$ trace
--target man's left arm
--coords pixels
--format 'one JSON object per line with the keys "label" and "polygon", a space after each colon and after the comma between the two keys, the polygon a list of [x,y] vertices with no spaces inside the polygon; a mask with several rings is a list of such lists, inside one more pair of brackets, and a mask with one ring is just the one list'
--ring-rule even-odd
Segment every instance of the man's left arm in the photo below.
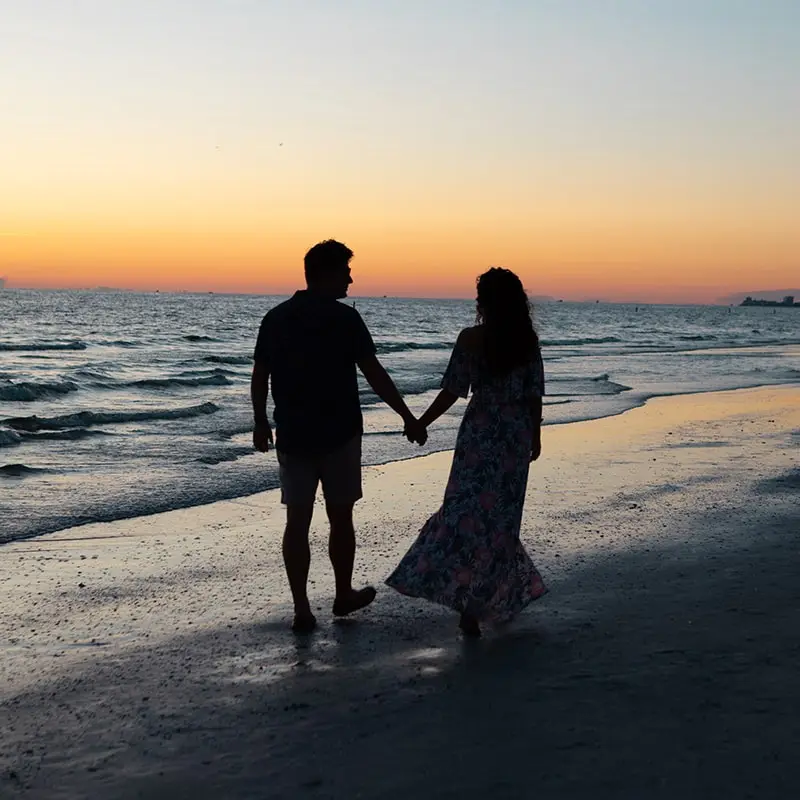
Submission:
{"label": "man's left arm", "polygon": [[254,417],[253,443],[256,450],[263,452],[267,452],[273,444],[273,435],[267,413],[267,407],[270,372],[268,356],[268,345],[267,322],[266,317],[260,328],[254,355],[254,365],[251,378],[251,399]]}
{"label": "man's left arm", "polygon": [[402,417],[405,429],[411,439],[423,445],[427,439],[427,433],[424,428],[410,411],[388,373],[374,354],[359,361],[358,365],[365,378],[377,395]]}
{"label": "man's left arm", "polygon": [[251,380],[251,395],[254,417],[253,443],[256,450],[267,452],[273,444],[273,434],[267,414],[267,403],[269,391],[269,368],[264,362],[256,361],[254,365]]}
{"label": "man's left arm", "polygon": [[405,432],[411,439],[423,445],[427,439],[427,433],[410,411],[391,378],[377,358],[375,344],[367,327],[360,315],[354,310],[351,319],[353,324],[351,329],[354,360],[374,392],[396,412],[400,415],[404,422]]}

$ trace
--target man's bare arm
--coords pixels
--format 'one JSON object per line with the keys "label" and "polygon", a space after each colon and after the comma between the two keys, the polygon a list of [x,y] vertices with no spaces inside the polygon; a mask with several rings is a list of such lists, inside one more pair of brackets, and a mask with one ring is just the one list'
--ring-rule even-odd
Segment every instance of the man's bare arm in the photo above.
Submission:
{"label": "man's bare arm", "polygon": [[254,416],[254,423],[253,442],[256,449],[262,452],[267,452],[273,444],[273,436],[267,413],[267,403],[269,391],[269,369],[263,362],[255,361],[251,378],[251,399]]}
{"label": "man's bare arm", "polygon": [[358,365],[367,381],[378,396],[392,408],[403,419],[406,430],[415,441],[423,445],[427,435],[407,406],[391,378],[376,356],[372,355],[358,362]]}

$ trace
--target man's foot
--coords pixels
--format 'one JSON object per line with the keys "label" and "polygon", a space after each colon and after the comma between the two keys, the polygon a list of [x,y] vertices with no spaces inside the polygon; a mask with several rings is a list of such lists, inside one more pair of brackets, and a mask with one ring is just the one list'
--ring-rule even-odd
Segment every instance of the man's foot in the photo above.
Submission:
{"label": "man's foot", "polygon": [[473,616],[465,612],[460,617],[459,627],[465,637],[473,638],[477,638],[481,637],[481,630],[477,619]]}
{"label": "man's foot", "polygon": [[333,614],[340,617],[348,615],[365,607],[372,603],[376,596],[376,590],[372,587],[366,587],[360,590],[351,590],[350,594],[342,598],[337,597],[333,604]]}
{"label": "man's foot", "polygon": [[316,619],[312,613],[309,610],[308,612],[298,613],[295,614],[291,628],[294,633],[299,634],[307,634],[312,632],[316,627],[317,623]]}

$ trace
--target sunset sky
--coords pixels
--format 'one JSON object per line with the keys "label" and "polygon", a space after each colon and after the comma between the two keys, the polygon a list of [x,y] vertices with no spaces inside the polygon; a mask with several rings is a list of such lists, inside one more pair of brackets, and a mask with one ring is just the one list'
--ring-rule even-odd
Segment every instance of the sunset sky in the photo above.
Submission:
{"label": "sunset sky", "polygon": [[0,269],[12,286],[73,287],[108,285],[128,288],[284,292],[302,283],[302,255],[313,242],[332,236],[354,248],[354,294],[470,296],[475,273],[494,263],[520,272],[530,292],[560,297],[702,302],[733,292],[800,285],[800,2],[793,0],[448,0],[29,0],[4,5],[0,26]]}

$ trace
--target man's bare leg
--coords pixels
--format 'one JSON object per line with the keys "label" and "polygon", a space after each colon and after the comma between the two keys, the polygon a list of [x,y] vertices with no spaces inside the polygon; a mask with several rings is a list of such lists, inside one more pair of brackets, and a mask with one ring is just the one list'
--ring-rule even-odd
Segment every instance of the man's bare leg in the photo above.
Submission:
{"label": "man's bare leg", "polygon": [[292,629],[298,633],[310,632],[316,625],[316,620],[311,610],[307,594],[307,582],[310,564],[309,530],[313,512],[313,503],[308,505],[297,505],[287,506],[287,522],[283,539],[283,558],[294,604],[294,618]]}
{"label": "man's bare leg", "polygon": [[367,606],[375,599],[376,593],[374,588],[366,587],[360,590],[354,590],[352,586],[352,577],[355,554],[355,533],[353,523],[353,504],[337,505],[326,503],[326,508],[330,524],[329,553],[334,572],[336,585],[336,596],[333,606],[333,613],[337,616],[344,616]]}

